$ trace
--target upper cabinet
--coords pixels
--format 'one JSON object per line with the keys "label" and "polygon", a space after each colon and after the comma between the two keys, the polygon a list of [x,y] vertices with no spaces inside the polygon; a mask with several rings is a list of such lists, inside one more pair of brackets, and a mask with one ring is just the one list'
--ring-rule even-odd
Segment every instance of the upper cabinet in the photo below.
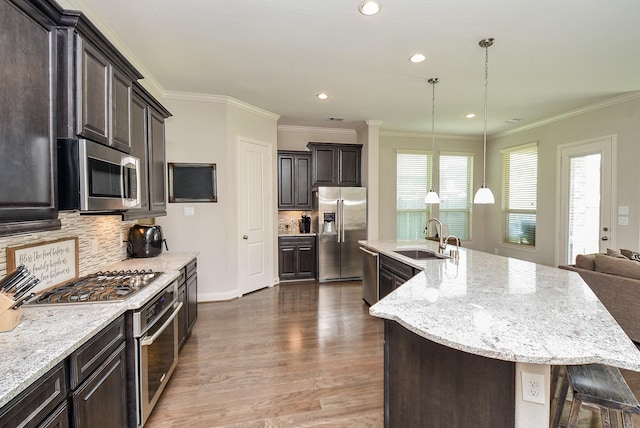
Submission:
{"label": "upper cabinet", "polygon": [[321,143],[310,142],[306,145],[312,151],[312,186],[353,186],[357,187],[361,186],[361,155],[362,145],[358,144],[343,144]]}
{"label": "upper cabinet", "polygon": [[0,75],[2,79],[0,86],[0,206],[0,235],[31,231],[60,229],[56,205],[55,168],[55,99],[57,90],[56,47],[56,25],[62,11],[55,5],[43,1],[1,0],[0,5]]}
{"label": "upper cabinet", "polygon": [[164,120],[172,115],[150,94],[136,82],[133,86],[133,93],[131,106],[131,154],[140,159],[141,193],[141,206],[137,209],[130,209],[123,214],[123,219],[128,220],[166,215],[166,195],[165,191],[166,173],[165,140]]}
{"label": "upper cabinet", "polygon": [[312,156],[310,152],[294,151],[278,151],[278,208],[285,210],[309,210],[312,208],[311,192],[311,170]]}
{"label": "upper cabinet", "polygon": [[58,33],[59,65],[61,73],[59,77],[59,99],[58,138],[83,137],[99,143],[110,146],[127,153],[131,153],[132,139],[132,92],[133,82],[143,77],[92,24],[80,12],[66,11]]}

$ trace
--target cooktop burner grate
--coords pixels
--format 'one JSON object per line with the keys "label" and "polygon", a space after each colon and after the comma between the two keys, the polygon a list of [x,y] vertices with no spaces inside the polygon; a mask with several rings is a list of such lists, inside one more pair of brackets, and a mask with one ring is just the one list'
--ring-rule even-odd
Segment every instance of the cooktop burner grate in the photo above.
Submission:
{"label": "cooktop burner grate", "polygon": [[163,272],[154,272],[150,270],[122,270],[118,271],[97,272],[42,292],[28,304],[86,303],[97,302],[120,302],[154,281]]}

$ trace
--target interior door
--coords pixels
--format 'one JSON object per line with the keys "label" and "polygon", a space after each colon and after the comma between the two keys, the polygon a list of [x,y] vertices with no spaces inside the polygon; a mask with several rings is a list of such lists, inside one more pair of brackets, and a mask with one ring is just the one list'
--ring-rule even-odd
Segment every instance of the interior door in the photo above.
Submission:
{"label": "interior door", "polygon": [[615,248],[615,230],[612,226],[612,221],[615,217],[613,211],[613,197],[615,190],[612,176],[615,146],[613,137],[600,139],[559,147],[560,169],[560,225],[558,264],[574,263],[576,255],[603,252],[608,248]]}
{"label": "interior door", "polygon": [[245,294],[272,285],[273,271],[273,238],[271,230],[272,223],[272,185],[271,148],[269,144],[260,142],[244,140],[240,139],[238,150],[238,171],[239,181],[238,194],[240,235],[239,256],[239,283],[241,294]]}

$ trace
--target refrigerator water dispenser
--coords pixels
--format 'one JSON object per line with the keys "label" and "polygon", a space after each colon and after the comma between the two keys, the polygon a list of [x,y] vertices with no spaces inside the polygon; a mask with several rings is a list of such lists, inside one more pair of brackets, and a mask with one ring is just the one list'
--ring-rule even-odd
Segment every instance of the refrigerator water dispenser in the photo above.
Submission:
{"label": "refrigerator water dispenser", "polygon": [[331,234],[336,233],[335,222],[335,212],[324,212],[323,215],[324,222],[323,227],[323,233]]}

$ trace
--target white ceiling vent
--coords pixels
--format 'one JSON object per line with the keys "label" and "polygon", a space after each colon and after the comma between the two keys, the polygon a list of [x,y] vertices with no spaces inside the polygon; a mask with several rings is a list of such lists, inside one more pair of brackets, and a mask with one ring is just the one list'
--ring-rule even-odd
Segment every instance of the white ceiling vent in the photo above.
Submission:
{"label": "white ceiling vent", "polygon": [[329,117],[327,120],[327,121],[340,122],[344,121],[344,118],[336,117]]}

